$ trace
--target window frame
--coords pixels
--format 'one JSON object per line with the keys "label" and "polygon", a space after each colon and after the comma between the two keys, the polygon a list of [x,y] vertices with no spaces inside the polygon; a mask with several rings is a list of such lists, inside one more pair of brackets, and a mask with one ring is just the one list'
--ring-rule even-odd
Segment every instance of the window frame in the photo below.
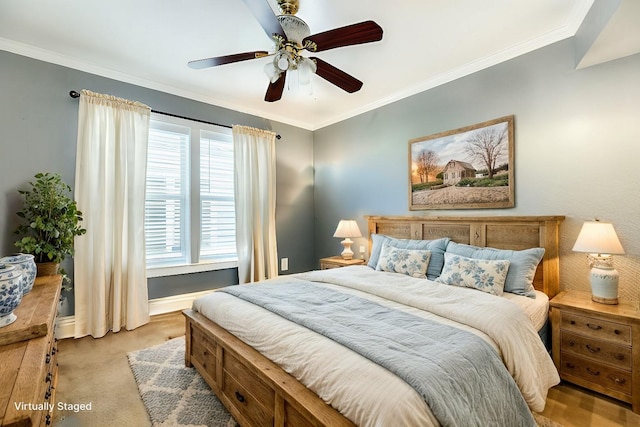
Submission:
{"label": "window frame", "polygon": [[236,260],[217,261],[210,259],[199,259],[201,232],[201,225],[200,221],[201,209],[200,184],[200,148],[202,135],[218,133],[229,136],[233,135],[231,129],[222,126],[205,123],[198,121],[151,112],[151,120],[172,126],[182,126],[190,129],[187,153],[187,171],[188,179],[186,184],[188,212],[185,213],[184,220],[182,227],[185,232],[187,259],[186,264],[162,265],[147,266],[147,278],[161,277],[219,270],[233,268],[237,268],[238,264],[236,250]]}

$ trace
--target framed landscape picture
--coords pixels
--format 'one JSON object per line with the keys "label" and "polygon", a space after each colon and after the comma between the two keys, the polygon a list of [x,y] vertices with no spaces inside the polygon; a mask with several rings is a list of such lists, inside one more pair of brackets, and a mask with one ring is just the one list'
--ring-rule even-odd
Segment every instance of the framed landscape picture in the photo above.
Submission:
{"label": "framed landscape picture", "polygon": [[458,129],[409,140],[409,202],[410,210],[449,209],[506,208],[514,207],[514,116],[512,115]]}

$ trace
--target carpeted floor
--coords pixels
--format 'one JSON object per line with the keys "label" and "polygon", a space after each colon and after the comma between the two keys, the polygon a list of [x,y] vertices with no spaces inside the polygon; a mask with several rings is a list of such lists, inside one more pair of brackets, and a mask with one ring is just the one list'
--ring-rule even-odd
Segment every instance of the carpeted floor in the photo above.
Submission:
{"label": "carpeted floor", "polygon": [[127,356],[142,399],[154,427],[200,426],[213,427],[235,427],[237,424],[222,404],[212,392],[208,385],[195,370],[184,366],[184,357],[185,341],[184,337],[179,337],[157,346],[128,353]]}

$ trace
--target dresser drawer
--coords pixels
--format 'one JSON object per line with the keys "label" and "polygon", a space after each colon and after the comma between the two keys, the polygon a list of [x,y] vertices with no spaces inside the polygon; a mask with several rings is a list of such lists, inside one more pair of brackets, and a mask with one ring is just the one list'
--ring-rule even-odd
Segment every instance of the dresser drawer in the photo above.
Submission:
{"label": "dresser drawer", "polygon": [[563,352],[573,353],[586,358],[594,359],[595,361],[605,363],[621,369],[631,370],[632,366],[632,356],[631,347],[617,344],[601,340],[597,340],[580,335],[570,333],[563,330],[561,333],[561,347]]}
{"label": "dresser drawer", "polygon": [[579,315],[572,312],[563,311],[561,314],[561,330],[568,331],[582,335],[584,335],[598,339],[606,340],[622,344],[631,345],[631,328],[629,325],[617,323]]}
{"label": "dresser drawer", "polygon": [[627,395],[631,396],[632,392],[632,377],[631,372],[611,367],[565,352],[561,352],[559,369],[561,374],[567,374],[601,386],[611,390],[623,393]]}

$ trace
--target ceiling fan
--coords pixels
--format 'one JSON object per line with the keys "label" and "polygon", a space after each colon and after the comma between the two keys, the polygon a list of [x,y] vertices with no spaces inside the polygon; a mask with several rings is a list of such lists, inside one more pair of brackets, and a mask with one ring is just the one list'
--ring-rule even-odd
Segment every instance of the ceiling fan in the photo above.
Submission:
{"label": "ceiling fan", "polygon": [[288,71],[298,70],[300,84],[305,84],[310,80],[310,76],[314,73],[331,83],[350,93],[358,91],[364,85],[360,80],[316,57],[304,57],[301,51],[318,52],[341,47],[378,41],[382,39],[383,29],[373,21],[366,21],[312,35],[308,25],[301,19],[295,16],[299,6],[299,0],[277,0],[282,15],[276,16],[266,0],[243,0],[270,38],[275,41],[275,52],[255,51],[190,61],[187,65],[195,70],[274,55],[273,61],[266,64],[265,71],[270,80],[264,100],[270,103],[281,99],[285,84],[285,77]]}

